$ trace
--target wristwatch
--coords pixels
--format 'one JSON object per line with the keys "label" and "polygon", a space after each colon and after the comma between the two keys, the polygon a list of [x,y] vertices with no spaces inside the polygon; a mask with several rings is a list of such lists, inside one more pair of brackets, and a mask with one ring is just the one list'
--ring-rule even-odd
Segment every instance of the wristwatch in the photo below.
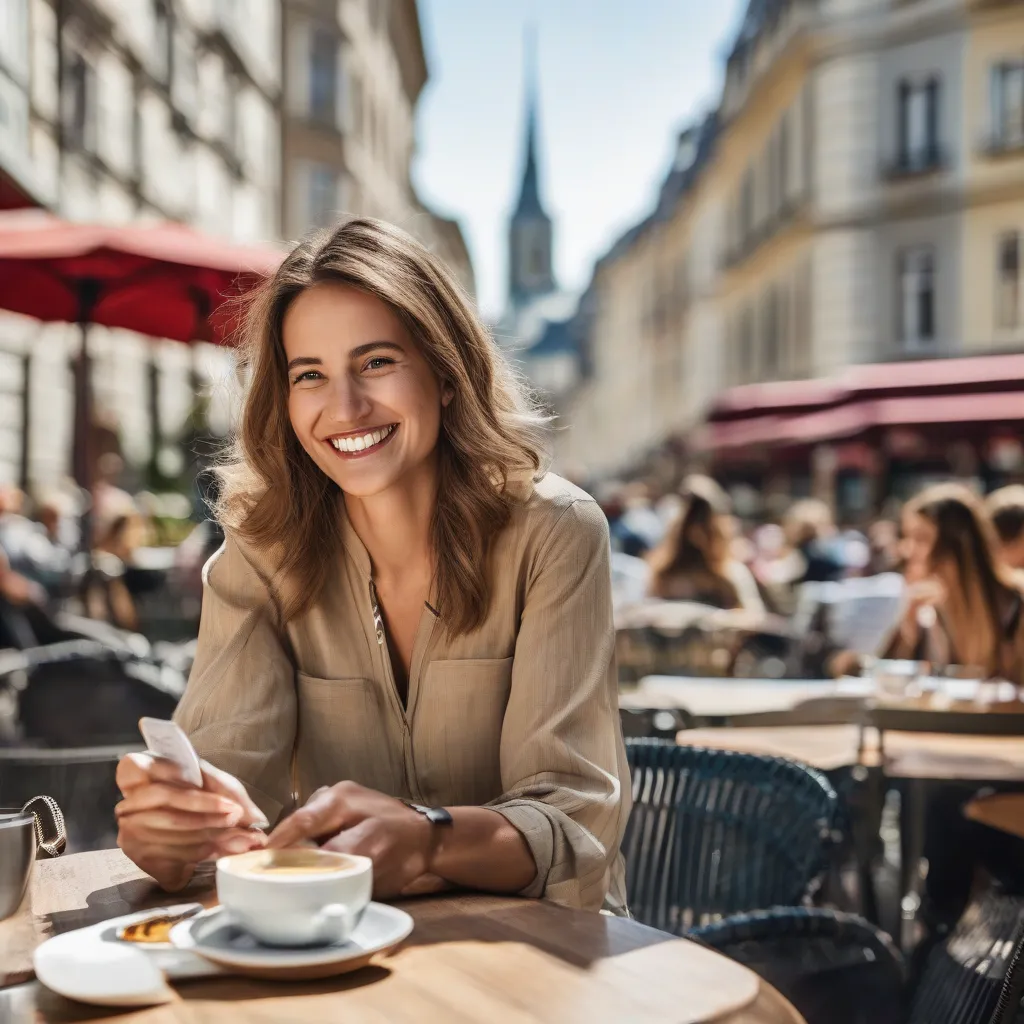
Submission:
{"label": "wristwatch", "polygon": [[402,799],[401,802],[411,809],[424,816],[433,824],[438,825],[449,826],[453,824],[453,820],[452,816],[448,810],[442,807],[430,807],[407,800]]}

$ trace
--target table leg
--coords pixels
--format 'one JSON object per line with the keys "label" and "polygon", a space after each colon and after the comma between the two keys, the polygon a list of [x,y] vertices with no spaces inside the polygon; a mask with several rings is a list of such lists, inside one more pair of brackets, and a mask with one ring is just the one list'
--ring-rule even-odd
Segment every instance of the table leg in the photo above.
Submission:
{"label": "table leg", "polygon": [[861,912],[873,924],[880,925],[880,915],[874,873],[875,863],[880,847],[880,829],[885,790],[884,777],[880,771],[859,766],[852,771],[856,795],[851,811],[853,837]]}
{"label": "table leg", "polygon": [[927,785],[924,779],[907,779],[901,785],[900,824],[900,843],[901,849],[899,883],[901,922],[900,946],[905,954],[910,953],[919,940],[917,918],[921,900],[923,877],[921,872],[925,837],[925,818],[927,806]]}

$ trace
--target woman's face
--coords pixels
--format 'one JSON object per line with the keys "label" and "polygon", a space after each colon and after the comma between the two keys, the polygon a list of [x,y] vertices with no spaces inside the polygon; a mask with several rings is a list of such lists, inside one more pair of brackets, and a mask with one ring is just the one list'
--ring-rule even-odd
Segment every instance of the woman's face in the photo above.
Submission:
{"label": "woman's face", "polygon": [[904,574],[908,581],[913,582],[925,579],[932,574],[931,556],[937,537],[937,530],[929,520],[916,513],[905,513],[902,519],[902,536],[899,543],[899,551],[904,563]]}
{"label": "woman's face", "polygon": [[448,402],[428,363],[398,318],[382,300],[349,286],[334,283],[316,285],[300,294],[290,305],[283,322],[283,339],[288,367],[289,415],[295,434],[310,457],[348,496],[365,498],[382,493],[432,465],[440,429],[441,407]]}

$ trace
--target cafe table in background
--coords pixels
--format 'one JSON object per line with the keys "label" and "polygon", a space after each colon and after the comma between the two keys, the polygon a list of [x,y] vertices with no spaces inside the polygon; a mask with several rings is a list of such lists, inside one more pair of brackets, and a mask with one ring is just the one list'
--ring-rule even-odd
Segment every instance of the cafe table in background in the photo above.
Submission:
{"label": "cafe table in background", "polygon": [[79,854],[37,864],[30,894],[19,914],[0,924],[0,1019],[6,1024],[65,1024],[76,1021],[116,1021],[120,1024],[216,1024],[221,1021],[284,1024],[319,1021],[478,1024],[513,1022],[670,1024],[802,1024],[802,1018],[782,996],[746,968],[702,946],[622,918],[566,909],[541,901],[467,894],[405,901],[400,905],[415,919],[414,933],[395,952],[352,974],[313,982],[273,982],[225,976],[177,984],[177,1002],[136,1010],[107,1010],[66,1000],[31,979],[32,951],[49,936],[140,910],[194,900],[213,905],[217,900],[207,877],[179,894],[164,894],[117,850]]}

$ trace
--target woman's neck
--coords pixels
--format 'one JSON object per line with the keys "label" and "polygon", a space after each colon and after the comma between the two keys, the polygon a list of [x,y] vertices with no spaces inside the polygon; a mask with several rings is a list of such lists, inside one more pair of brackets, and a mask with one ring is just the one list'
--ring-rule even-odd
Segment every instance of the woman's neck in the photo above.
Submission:
{"label": "woman's neck", "polygon": [[437,476],[435,467],[431,466],[412,476],[407,476],[398,484],[379,494],[366,498],[344,495],[346,511],[353,528],[369,554],[375,577],[379,580],[393,580],[432,571],[433,560],[431,526],[437,495]]}

